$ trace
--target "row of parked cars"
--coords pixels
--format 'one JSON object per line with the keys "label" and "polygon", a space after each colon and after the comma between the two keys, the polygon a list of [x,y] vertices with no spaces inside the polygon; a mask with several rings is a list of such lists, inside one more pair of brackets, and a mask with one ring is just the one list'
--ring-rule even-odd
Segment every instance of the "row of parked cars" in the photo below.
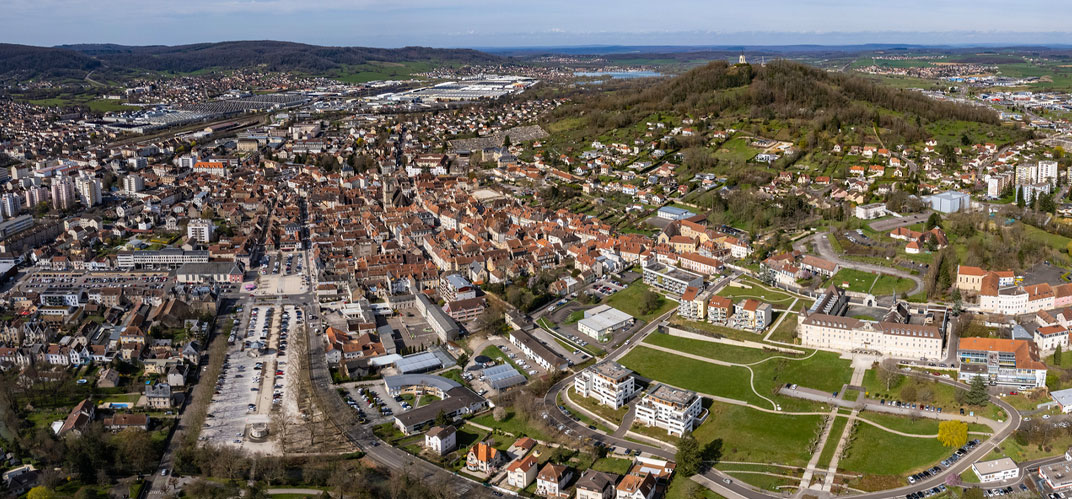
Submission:
{"label": "row of parked cars", "polygon": [[977,439],[973,439],[955,451],[951,457],[942,461],[940,466],[935,466],[922,472],[912,475],[908,477],[908,483],[911,484],[924,480],[940,472],[943,467],[947,467],[954,463],[973,449],[981,442]]}
{"label": "row of parked cars", "polygon": [[[1011,486],[1000,488],[988,489],[984,490],[984,497],[997,497],[1011,494],[1014,492],[1024,492],[1028,491],[1028,487],[1024,484],[1021,483],[1018,490]],[[1050,499],[1055,499],[1062,496],[1055,496],[1051,494],[1052,498]]]}
{"label": "row of parked cars", "polygon": [[376,393],[363,387],[357,387],[358,395],[362,397],[369,409],[378,411],[381,415],[388,416],[393,415],[393,412]]}
{"label": "row of parked cars", "polygon": [[357,412],[360,424],[367,422],[367,417],[366,413],[362,410],[356,401],[348,394],[343,397],[348,405]]}
{"label": "row of parked cars", "polygon": [[946,485],[942,484],[931,489],[916,492],[905,495],[906,499],[920,499],[931,496],[939,494],[943,492],[947,489]]}

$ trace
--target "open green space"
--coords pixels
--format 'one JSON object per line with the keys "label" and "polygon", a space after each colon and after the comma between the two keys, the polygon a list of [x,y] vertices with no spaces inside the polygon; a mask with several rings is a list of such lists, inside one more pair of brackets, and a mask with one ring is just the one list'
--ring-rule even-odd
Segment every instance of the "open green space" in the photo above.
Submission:
{"label": "open green space", "polygon": [[628,411],[628,407],[624,406],[617,409],[614,409],[599,403],[596,399],[589,397],[585,397],[575,392],[570,392],[569,399],[575,404],[605,419],[616,423],[620,423]]}
{"label": "open green space", "polygon": [[742,364],[749,364],[763,360],[775,355],[794,356],[790,354],[755,348],[743,347],[721,343],[674,336],[667,334],[651,334],[644,339],[643,343],[651,344],[713,359],[728,362]]}
{"label": "open green space", "polygon": [[912,290],[915,286],[914,282],[909,279],[886,275],[881,275],[875,282],[870,292],[876,296],[891,295],[905,293]]}
{"label": "open green space", "polygon": [[652,310],[644,311],[641,297],[645,292],[650,290],[648,285],[638,280],[622,290],[614,294],[606,300],[607,304],[636,318],[648,322],[677,306],[675,302],[659,295],[656,307]]}
{"label": "open green space", "polygon": [[922,468],[931,466],[950,454],[951,450],[939,443],[937,439],[905,437],[884,431],[871,425],[857,423],[854,434],[839,463],[839,469],[875,475],[903,475]]}
{"label": "open green space", "polygon": [[517,437],[524,436],[528,436],[538,440],[546,441],[550,439],[544,432],[532,426],[512,410],[508,410],[505,418],[501,421],[496,421],[490,411],[471,419],[471,422],[513,434]]}
{"label": "open green space", "polygon": [[849,291],[864,293],[868,293],[877,279],[877,275],[873,273],[847,268],[842,268],[829,280],[830,284]]}
{"label": "open green space", "polygon": [[796,333],[798,317],[796,313],[789,312],[781,321],[767,340],[793,344],[798,343]]}
{"label": "open green space", "polygon": [[958,392],[963,391],[954,386],[933,380],[912,376],[901,375],[890,386],[889,391],[879,378],[875,369],[869,369],[865,374],[862,384],[868,393],[868,397],[875,399],[881,398],[934,405],[941,408],[945,411],[959,410],[962,405],[967,410],[973,410],[986,416],[991,417],[989,410],[992,404],[982,407],[968,407],[960,403],[958,399]]}
{"label": "open green space", "polygon": [[[765,330],[757,333],[746,330],[736,329],[703,321],[693,321],[682,318],[681,316],[675,315],[670,320],[671,325],[687,331],[707,335],[727,338],[741,341],[762,342],[766,332]],[[776,312],[775,317],[781,312]]]}
{"label": "open green space", "polygon": [[735,300],[746,298],[754,298],[771,304],[777,306],[785,307],[791,304],[794,297],[782,292],[763,287],[756,283],[748,282],[751,287],[747,288],[735,286],[726,286],[716,294],[720,296],[728,297]]}
{"label": "open green space", "polygon": [[721,460],[784,464],[794,466],[806,465],[811,456],[808,445],[818,434],[823,418],[818,415],[787,415],[763,412],[745,407],[714,402],[709,408],[709,416],[693,433],[701,446],[714,445],[721,449]]}
{"label": "open green space", "polygon": [[703,393],[735,399],[762,406],[770,406],[769,402],[762,400],[751,391],[748,371],[742,367],[720,366],[644,347],[638,347],[622,358],[619,362],[642,376],[664,382],[674,386]]}
{"label": "open green space", "polygon": [[614,458],[607,457],[596,460],[591,467],[597,471],[612,473],[622,476],[628,473],[632,465],[632,461],[628,459]]}
{"label": "open green space", "polygon": [[817,464],[819,468],[827,468],[832,460],[848,420],[848,418],[842,417],[836,417],[832,423],[828,439],[826,441]]}

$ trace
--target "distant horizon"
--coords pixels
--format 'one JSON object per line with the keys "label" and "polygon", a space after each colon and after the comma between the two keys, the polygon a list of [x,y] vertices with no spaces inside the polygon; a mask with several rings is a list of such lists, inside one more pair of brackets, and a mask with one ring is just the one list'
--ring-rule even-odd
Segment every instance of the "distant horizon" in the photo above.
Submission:
{"label": "distant horizon", "polygon": [[[811,48],[822,49],[855,48],[865,49],[871,47],[880,48],[955,49],[992,49],[1033,47],[1061,49],[1072,48],[1072,39],[1057,42],[1027,41],[942,43],[882,41],[861,41],[837,43],[829,42],[745,43],[724,42],[716,43],[580,43],[512,45],[443,45],[409,44],[401,45],[337,44],[277,38],[237,38],[231,39],[191,41],[176,43],[128,43],[109,41],[74,41],[47,45],[0,40],[0,44],[9,44],[48,48],[62,48],[98,45],[102,46],[141,47],[163,46],[170,47],[221,43],[266,42],[289,43],[328,47],[358,47],[384,49],[399,49],[407,47],[423,47],[437,49],[468,49],[488,52],[505,51],[571,50],[591,48],[596,49],[650,49],[654,52],[664,51],[707,50],[757,50],[787,48]],[[848,35],[841,33],[832,33],[827,35]],[[1062,35],[1072,37],[1071,33]]]}
{"label": "distant horizon", "polygon": [[1058,0],[1022,0],[1013,5],[999,0],[903,0],[894,5],[874,0],[755,0],[745,3],[720,0],[665,0],[656,5],[643,0],[538,0],[530,2],[505,3],[500,0],[185,0],[178,2],[159,0],[7,0],[4,41],[28,45],[47,46],[80,43],[113,43],[127,45],[182,45],[208,40],[250,40],[283,39],[318,45],[382,47],[420,46],[437,47],[531,47],[599,45],[835,45],[877,43],[944,45],[1006,44],[1027,45],[1072,44],[1072,33],[1059,29],[1072,25],[1072,10]]}

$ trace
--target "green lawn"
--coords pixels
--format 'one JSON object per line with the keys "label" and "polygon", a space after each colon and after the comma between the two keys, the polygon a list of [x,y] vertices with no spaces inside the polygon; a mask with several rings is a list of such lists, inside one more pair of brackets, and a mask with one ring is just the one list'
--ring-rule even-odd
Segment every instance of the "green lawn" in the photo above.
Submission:
{"label": "green lawn", "polygon": [[[643,376],[695,391],[749,402],[765,407],[771,404],[760,399],[751,391],[748,371],[743,367],[717,365],[639,346],[624,357],[620,362]],[[850,362],[839,358],[837,353],[818,351],[809,357],[793,358],[775,358],[750,366],[755,374],[754,385],[758,393],[773,399],[787,410],[810,410],[814,404],[797,399],[773,395],[781,385],[790,383],[830,392],[840,390],[842,385],[850,381],[852,371]],[[774,357],[790,356],[781,353],[659,334],[653,334],[644,340],[648,343],[726,362],[751,363]]]}
{"label": "green lawn", "polygon": [[[762,342],[763,337],[766,333],[765,329],[759,333],[755,333],[744,330],[735,329],[702,321],[691,321],[676,315],[670,319],[671,325],[687,331],[703,334],[728,338],[743,341]],[[775,312],[775,319],[783,312]]]}
{"label": "green lawn", "polygon": [[890,433],[865,423],[859,423],[856,428],[856,432],[839,462],[839,469],[875,475],[904,475],[915,470],[931,466],[950,454],[951,450],[939,443],[937,439],[928,439],[905,437]]}
{"label": "green lawn", "polygon": [[650,289],[648,285],[639,280],[608,298],[605,303],[638,319],[648,322],[668,311],[676,307],[677,303],[661,296],[658,301],[658,305],[654,310],[647,313],[642,313],[640,307],[640,298],[642,294]]}
{"label": "green lawn", "polygon": [[572,402],[593,413],[609,421],[616,423],[620,423],[628,411],[627,407],[622,407],[617,409],[613,409],[599,403],[594,399],[589,397],[584,397],[575,392],[571,392],[569,395]]}
{"label": "green lawn", "polygon": [[879,296],[895,294],[899,295],[912,290],[915,286],[914,282],[909,279],[896,277],[887,275],[881,275],[876,281],[870,292],[875,296]]}
{"label": "green lawn", "polygon": [[784,307],[789,306],[792,302],[794,297],[788,294],[763,287],[756,283],[748,281],[743,283],[752,286],[748,288],[733,286],[726,286],[716,294],[720,296],[728,297],[737,301],[738,298],[755,298],[773,305]]}
{"label": "green lawn", "polygon": [[848,417],[837,417],[832,424],[828,439],[825,443],[818,462],[818,467],[823,468],[827,468],[832,460],[838,444],[846,426]]}
{"label": "green lawn", "polygon": [[674,336],[667,334],[652,334],[644,339],[643,343],[651,344],[713,359],[740,364],[748,364],[768,358],[779,353],[762,349],[743,347],[721,343]]}
{"label": "green lawn", "polygon": [[839,288],[855,292],[868,293],[877,279],[876,274],[848,268],[842,268],[830,279],[829,283]]}
{"label": "green lawn", "polygon": [[578,310],[571,313],[567,318],[565,322],[567,324],[572,324],[577,322],[584,318],[584,310]]}
{"label": "green lawn", "polygon": [[745,407],[715,402],[710,406],[708,419],[693,432],[695,437],[703,446],[712,443],[721,444],[721,461],[772,462],[795,466],[805,465],[811,456],[808,447],[821,425],[822,417],[817,415],[799,416],[772,414]]}
{"label": "green lawn", "polygon": [[625,475],[630,469],[632,465],[632,461],[628,459],[612,458],[607,458],[597,459],[592,465],[592,469],[603,472],[613,473],[619,475]]}
{"label": "green lawn", "polygon": [[673,354],[638,346],[618,362],[642,376],[664,382],[674,386],[703,393],[740,400],[761,406],[770,406],[770,403],[759,398],[751,391],[748,371],[742,367],[720,366],[697,360],[690,359]]}
{"label": "green lawn", "polygon": [[790,312],[782,321],[768,339],[771,341],[775,341],[793,344],[797,343],[797,338],[796,333],[798,314]]}
{"label": "green lawn", "polygon": [[549,440],[548,436],[540,430],[530,425],[511,410],[509,410],[503,421],[496,421],[490,411],[484,414],[471,419],[472,422],[488,427],[511,433],[518,437],[522,435],[545,441]]}

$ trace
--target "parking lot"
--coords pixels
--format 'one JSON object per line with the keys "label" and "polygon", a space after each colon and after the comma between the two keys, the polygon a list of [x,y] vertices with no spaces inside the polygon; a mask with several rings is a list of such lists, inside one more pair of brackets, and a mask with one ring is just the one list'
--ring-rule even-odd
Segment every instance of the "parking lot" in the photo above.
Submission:
{"label": "parking lot", "polygon": [[406,346],[419,349],[437,344],[439,338],[434,331],[422,317],[417,313],[416,309],[403,310],[387,318],[387,322],[394,330],[398,331],[398,336]]}
{"label": "parking lot", "polygon": [[169,273],[156,271],[136,272],[70,272],[40,271],[26,276],[18,287],[22,291],[30,292],[35,291],[41,291],[53,287],[74,287],[86,289],[100,289],[117,287],[124,288],[136,287],[154,289],[163,289],[169,282]]}
{"label": "parking lot", "polygon": [[[243,329],[242,320],[237,324],[221,376],[217,383],[215,394],[209,408],[209,415],[201,439],[219,445],[233,445],[257,451],[275,451],[275,443],[270,439],[265,442],[252,442],[247,437],[248,425],[254,423],[269,423],[271,411],[283,403],[288,391],[292,398],[296,390],[297,376],[287,368],[287,343],[291,326],[304,324],[304,313],[292,305],[278,306],[259,305],[250,307]],[[286,417],[294,417],[297,410],[293,400],[288,400]]]}

